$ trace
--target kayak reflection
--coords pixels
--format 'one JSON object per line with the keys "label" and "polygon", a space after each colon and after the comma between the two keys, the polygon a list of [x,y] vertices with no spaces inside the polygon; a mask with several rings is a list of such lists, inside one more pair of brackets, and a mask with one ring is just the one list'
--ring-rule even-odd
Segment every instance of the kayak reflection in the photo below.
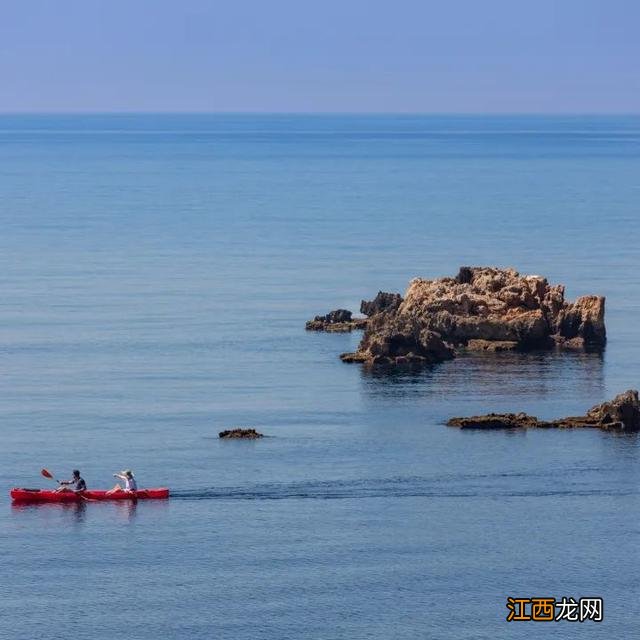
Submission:
{"label": "kayak reflection", "polygon": [[31,512],[39,510],[60,510],[62,513],[69,514],[76,523],[82,523],[86,520],[87,503],[83,501],[75,501],[73,502],[51,503],[43,502],[25,503],[13,502],[11,506],[13,512]]}

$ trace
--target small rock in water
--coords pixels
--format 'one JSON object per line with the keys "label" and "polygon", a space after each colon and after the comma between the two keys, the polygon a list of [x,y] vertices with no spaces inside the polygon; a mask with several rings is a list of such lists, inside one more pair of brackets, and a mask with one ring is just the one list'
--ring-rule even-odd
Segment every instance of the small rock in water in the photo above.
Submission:
{"label": "small rock in water", "polygon": [[264,436],[253,428],[234,428],[236,429],[226,430],[219,432],[219,438],[226,439],[256,439],[264,437]]}

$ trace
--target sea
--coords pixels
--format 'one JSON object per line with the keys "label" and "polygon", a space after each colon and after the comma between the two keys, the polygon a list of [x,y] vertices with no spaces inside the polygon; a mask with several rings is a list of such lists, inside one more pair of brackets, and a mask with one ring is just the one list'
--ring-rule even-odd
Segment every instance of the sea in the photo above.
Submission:
{"label": "sea", "polygon": [[[640,435],[591,430],[464,431],[444,426],[450,416],[522,410],[543,418],[583,414],[586,409],[640,383],[640,116],[513,116],[168,114],[0,115],[0,637],[9,639],[324,640],[591,638],[629,639],[640,627]],[[455,275],[462,264],[509,267],[565,285],[568,300],[587,293],[606,296],[607,347],[603,353],[474,354],[422,369],[380,370],[340,362],[339,353],[354,350],[361,335],[305,332],[306,320],[339,307],[355,311],[379,291],[403,292],[412,278]],[[163,501],[26,506],[11,505],[10,487],[56,487],[39,473],[43,467],[63,479],[79,468],[91,489],[113,486],[113,473],[130,467],[142,487],[169,486],[173,497]],[[507,621],[507,598],[603,598],[603,621]],[[257,441],[222,441],[219,430],[252,426],[267,436]]]}

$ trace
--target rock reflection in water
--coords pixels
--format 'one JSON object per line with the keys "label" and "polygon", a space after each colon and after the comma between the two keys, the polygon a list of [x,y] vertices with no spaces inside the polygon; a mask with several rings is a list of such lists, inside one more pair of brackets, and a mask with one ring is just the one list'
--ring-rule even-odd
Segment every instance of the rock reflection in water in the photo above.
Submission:
{"label": "rock reflection in water", "polygon": [[599,352],[526,352],[484,353],[463,353],[453,361],[425,367],[408,366],[404,367],[361,366],[362,387],[365,394],[379,396],[426,395],[439,395],[445,392],[453,397],[481,398],[518,395],[538,398],[554,395],[561,397],[573,394],[598,398],[604,394],[604,355]]}

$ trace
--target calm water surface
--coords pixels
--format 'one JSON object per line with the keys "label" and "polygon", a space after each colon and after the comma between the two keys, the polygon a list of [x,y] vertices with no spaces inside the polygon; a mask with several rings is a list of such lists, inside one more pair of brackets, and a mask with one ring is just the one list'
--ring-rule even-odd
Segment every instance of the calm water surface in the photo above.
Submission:
{"label": "calm water surface", "polygon": [[[480,411],[525,410],[544,418],[575,413],[640,383],[638,204],[640,200],[640,118],[554,118],[206,116],[0,116],[0,488],[0,609],[3,638],[92,638],[364,639],[415,638],[630,638],[638,624],[640,588],[640,442],[637,436],[589,432],[469,433],[443,427],[448,416]],[[609,341],[605,354],[475,355],[420,371],[386,374],[340,363],[337,354],[355,348],[359,335],[305,334],[304,320],[337,307],[356,308],[380,289],[403,292],[410,277],[453,275],[462,263],[510,266],[566,284],[568,298],[587,293],[606,294]],[[7,493],[11,486],[44,486],[43,465],[63,477],[78,465],[91,487],[109,486],[114,471],[130,466],[145,486],[170,485],[176,495],[163,503],[11,506]],[[506,596],[603,596],[606,620],[602,623],[505,624]],[[234,425],[253,425],[270,436],[259,442],[219,442],[216,432]]]}

